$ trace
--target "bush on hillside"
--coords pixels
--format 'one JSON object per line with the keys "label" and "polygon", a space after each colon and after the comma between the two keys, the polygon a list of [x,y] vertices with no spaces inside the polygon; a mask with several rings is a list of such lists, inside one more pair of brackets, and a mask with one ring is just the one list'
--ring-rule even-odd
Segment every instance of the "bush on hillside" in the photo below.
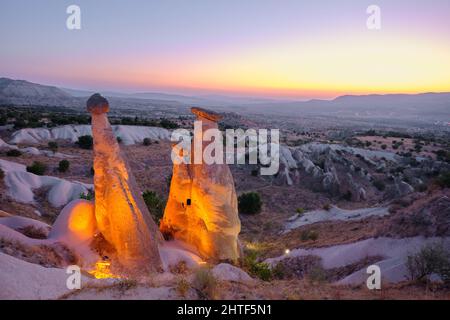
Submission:
{"label": "bush on hillside", "polygon": [[46,164],[43,163],[35,160],[31,166],[27,166],[26,169],[29,172],[38,175],[43,175],[47,169],[47,168]]}
{"label": "bush on hillside", "polygon": [[69,161],[64,159],[60,161],[58,166],[58,170],[63,173],[67,171],[68,171],[69,167],[70,167],[70,163]]}
{"label": "bush on hillside", "polygon": [[147,146],[151,145],[152,142],[150,138],[144,138],[143,141],[143,145]]}
{"label": "bush on hillside", "polygon": [[450,171],[448,172],[446,172],[439,175],[436,181],[436,182],[440,187],[445,188],[450,188]]}
{"label": "bush on hillside", "polygon": [[56,152],[58,149],[58,144],[54,141],[50,141],[49,143],[48,141],[48,146],[51,151]]}
{"label": "bush on hillside", "polygon": [[86,149],[92,149],[93,145],[93,137],[90,135],[85,135],[83,136],[79,136],[77,144],[81,147],[79,148]]}
{"label": "bush on hillside", "polygon": [[6,155],[10,157],[18,157],[22,155],[22,152],[20,150],[14,149],[10,149],[12,150],[7,151]]}
{"label": "bush on hillside", "polygon": [[238,199],[238,205],[239,213],[244,214],[256,214],[261,212],[262,206],[262,202],[259,193],[255,192],[248,192],[250,193],[245,193],[239,196]]}
{"label": "bush on hillside", "polygon": [[437,275],[444,281],[448,283],[450,280],[450,250],[441,243],[427,244],[418,252],[407,257],[407,267],[411,280],[421,280],[426,278],[433,274]]}

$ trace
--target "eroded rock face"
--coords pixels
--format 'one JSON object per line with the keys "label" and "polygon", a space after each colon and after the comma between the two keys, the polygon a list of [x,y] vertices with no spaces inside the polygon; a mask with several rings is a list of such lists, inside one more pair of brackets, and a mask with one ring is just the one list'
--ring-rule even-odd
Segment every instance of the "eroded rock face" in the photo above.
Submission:
{"label": "eroded rock face", "polygon": [[[237,201],[233,178],[227,164],[182,164],[174,164],[169,197],[160,228],[163,233],[193,246],[204,259],[211,261],[229,261],[236,262],[240,256],[240,249],[238,241],[238,235],[240,231],[240,221],[238,216]],[[217,128],[218,115],[199,108],[193,108],[192,111],[202,123],[202,134],[206,129]],[[203,150],[211,142],[202,142]],[[194,144],[190,150],[194,151]],[[179,154],[182,150],[176,150]]]}
{"label": "eroded rock face", "polygon": [[114,248],[117,252],[117,258],[120,264],[129,273],[157,271],[161,269],[161,262],[158,249],[158,243],[162,241],[162,237],[143,200],[141,194],[125,158],[122,153],[114,135],[106,114],[109,109],[108,101],[96,93],[87,101],[87,108],[92,117],[92,128],[94,143],[94,158],[95,214],[98,228],[102,235]]}

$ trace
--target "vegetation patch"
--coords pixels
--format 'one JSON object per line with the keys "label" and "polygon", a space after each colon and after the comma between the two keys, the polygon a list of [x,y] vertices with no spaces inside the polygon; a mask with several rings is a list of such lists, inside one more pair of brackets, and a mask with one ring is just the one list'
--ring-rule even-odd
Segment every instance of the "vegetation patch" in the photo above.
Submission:
{"label": "vegetation patch", "polygon": [[422,280],[428,280],[430,276],[434,274],[439,276],[446,284],[450,283],[450,252],[449,248],[445,247],[443,243],[435,243],[426,245],[418,252],[415,254],[408,255],[406,263],[411,280],[421,281]]}
{"label": "vegetation patch", "polygon": [[78,144],[80,148],[89,150],[93,148],[93,137],[90,135],[79,136],[77,143]]}
{"label": "vegetation patch", "polygon": [[44,175],[47,169],[47,165],[43,163],[35,160],[31,166],[27,166],[26,169],[29,172],[38,175]]}
{"label": "vegetation patch", "polygon": [[145,204],[146,204],[148,209],[156,223],[159,224],[159,222],[162,218],[164,213],[165,203],[165,201],[159,197],[159,196],[155,191],[147,190],[142,194]]}
{"label": "vegetation patch", "polygon": [[262,208],[262,202],[259,193],[255,192],[250,192],[248,193],[244,193],[238,197],[238,205],[239,213],[245,214],[249,214],[250,215],[260,213]]}

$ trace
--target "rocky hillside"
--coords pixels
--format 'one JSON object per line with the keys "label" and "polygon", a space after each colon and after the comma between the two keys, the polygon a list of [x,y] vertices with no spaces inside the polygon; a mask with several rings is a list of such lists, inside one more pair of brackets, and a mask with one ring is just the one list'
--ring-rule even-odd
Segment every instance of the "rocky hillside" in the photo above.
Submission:
{"label": "rocky hillside", "polygon": [[23,80],[14,80],[6,78],[0,78],[0,104],[29,105],[42,105],[63,106],[67,106],[78,102],[72,96],[57,87],[41,85]]}
{"label": "rocky hillside", "polygon": [[278,175],[274,180],[275,184],[299,185],[306,184],[315,191],[327,192],[333,196],[337,196],[349,201],[362,201],[372,199],[383,201],[389,200],[404,196],[416,190],[426,189],[427,181],[440,172],[448,171],[450,167],[448,163],[421,157],[405,157],[392,152],[351,147],[339,144],[310,143],[297,147],[280,146],[280,159],[281,167]]}

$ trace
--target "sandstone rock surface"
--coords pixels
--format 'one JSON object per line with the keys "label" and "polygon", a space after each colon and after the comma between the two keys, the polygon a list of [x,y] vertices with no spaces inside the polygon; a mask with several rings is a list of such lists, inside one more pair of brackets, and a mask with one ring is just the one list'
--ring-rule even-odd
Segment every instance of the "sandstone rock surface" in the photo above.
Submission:
{"label": "sandstone rock surface", "polygon": [[92,116],[92,128],[94,143],[94,159],[95,213],[97,227],[107,241],[113,246],[117,253],[117,259],[121,266],[128,272],[148,272],[161,270],[161,261],[157,245],[162,241],[162,237],[143,200],[141,194],[125,158],[121,151],[105,112],[109,110],[108,101],[98,94],[94,94],[87,102],[87,108]]}
{"label": "sandstone rock surface", "polygon": [[[195,247],[202,258],[211,261],[229,261],[236,262],[240,256],[240,249],[238,241],[238,235],[241,227],[237,207],[237,199],[232,175],[227,164],[208,164],[204,162],[200,164],[174,164],[169,197],[160,228],[162,232]],[[201,135],[208,129],[217,129],[218,115],[199,108],[193,108],[192,112],[202,121]],[[202,142],[203,150],[211,142]],[[194,141],[193,139],[191,152],[194,152]],[[179,155],[182,150],[175,150]],[[191,159],[195,159],[192,154]]]}

